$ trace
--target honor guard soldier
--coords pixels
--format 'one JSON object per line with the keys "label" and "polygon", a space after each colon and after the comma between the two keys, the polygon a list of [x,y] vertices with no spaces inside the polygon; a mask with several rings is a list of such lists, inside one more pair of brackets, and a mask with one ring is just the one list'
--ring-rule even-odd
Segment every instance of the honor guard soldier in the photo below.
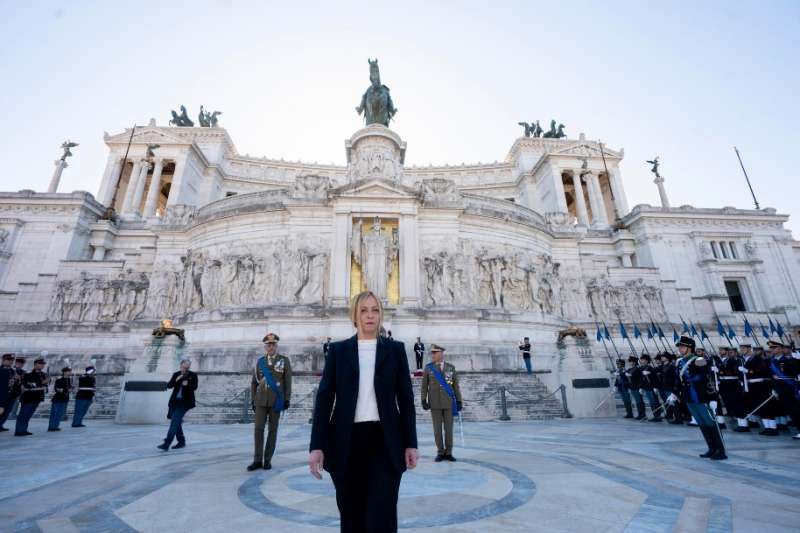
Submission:
{"label": "honor guard soldier", "polygon": [[71,373],[71,368],[65,366],[61,371],[61,376],[55,380],[54,387],[54,394],[51,400],[51,406],[49,420],[48,431],[60,431],[60,423],[66,412],[72,386]]}
{"label": "honor guard soldier", "polygon": [[4,412],[0,417],[0,432],[4,431],[8,431],[8,428],[3,427],[4,423],[12,417],[18,405],[22,390],[22,377],[25,373],[24,366],[26,359],[23,357],[17,357],[13,359],[14,363],[12,370],[13,374],[9,386],[9,395],[5,407]]}
{"label": "honor guard soldier", "polygon": [[416,368],[418,370],[422,370],[423,366],[424,358],[425,346],[422,342],[420,337],[417,337],[416,342],[413,347],[414,354],[415,352]]}
{"label": "honor guard soldier", "polygon": [[[458,414],[462,407],[462,401],[458,378],[455,367],[451,364],[444,361],[444,348],[436,344],[431,344],[431,355],[432,361],[426,365],[423,374],[421,386],[421,402],[424,410],[431,410],[437,454],[435,461],[440,462],[444,460],[457,461],[452,454],[453,440],[453,420]],[[444,441],[441,435],[444,427]]]}
{"label": "honor guard soldier", "polygon": [[[267,470],[272,468],[271,461],[276,447],[279,419],[282,411],[289,408],[290,403],[292,380],[292,372],[289,359],[285,356],[278,353],[278,347],[279,337],[273,333],[268,333],[262,340],[265,346],[265,355],[259,358],[253,372],[251,387],[252,408],[255,414],[254,455],[253,463],[247,467],[248,472],[261,468]],[[264,434],[265,424],[267,428],[267,437],[266,448],[264,444]]]}
{"label": "honor guard soldier", "polygon": [[49,377],[44,371],[45,361],[43,358],[39,358],[34,361],[34,368],[29,372],[24,374],[21,381],[22,391],[20,402],[21,406],[16,421],[15,436],[28,436],[33,434],[28,431],[28,425],[39,404],[44,401],[46,389],[49,382]]}
{"label": "honor guard soldier", "polygon": [[683,425],[683,418],[679,409],[669,403],[668,400],[676,388],[677,376],[677,372],[675,364],[675,355],[669,352],[665,352],[661,354],[664,363],[661,368],[660,379],[660,394],[664,402],[666,415],[669,424]]}
{"label": "honor guard soldier", "polygon": [[793,358],[792,349],[790,345],[783,343],[779,343],[780,347],[775,350],[781,352],[771,361],[771,367],[773,374],[773,388],[778,396],[777,400],[782,408],[782,412],[786,417],[791,418],[793,425],[800,430],[800,401],[798,401],[798,387],[797,376],[800,371],[800,360]]}
{"label": "honor guard soldier", "polygon": [[[743,392],[742,375],[739,369],[742,365],[743,361],[735,350],[726,350],[719,352],[721,360],[719,364],[719,393],[726,410],[727,415],[736,419],[737,425],[734,432],[750,432],[746,416]],[[749,350],[751,346],[747,344],[739,344],[742,350]]]}
{"label": "honor guard soldier", "polygon": [[745,396],[748,400],[746,407],[752,416],[760,418],[763,429],[759,434],[763,436],[775,436],[779,435],[775,418],[775,400],[772,396],[772,372],[769,366],[770,362],[766,358],[762,357],[763,351],[757,348],[755,353],[750,357],[746,357],[743,365],[748,392]]}
{"label": "honor guard soldier", "polygon": [[85,368],[85,373],[78,378],[78,387],[75,398],[75,405],[72,423],[72,427],[85,427],[83,420],[92,402],[96,392],[95,366],[90,365]]}
{"label": "honor guard soldier", "polygon": [[662,407],[658,401],[655,392],[658,388],[657,375],[651,363],[651,356],[646,353],[642,353],[639,359],[641,372],[641,387],[647,397],[651,410],[652,418],[648,421],[655,422],[662,422],[660,414]]}
{"label": "honor guard soldier", "polygon": [[11,402],[11,394],[12,388],[16,375],[12,366],[14,358],[13,354],[7,353],[2,356],[2,366],[0,366],[0,431],[7,431],[2,426],[7,417],[6,413],[10,406]]}
{"label": "honor guard soldier", "polygon": [[615,386],[623,401],[626,412],[625,418],[629,419],[633,418],[631,398],[629,391],[629,379],[625,369],[625,361],[621,358],[616,360],[617,369],[615,373]]}
{"label": "honor guard soldier", "polygon": [[[708,404],[709,399],[708,390],[709,368],[708,362],[694,353],[695,341],[683,335],[676,344],[682,357],[677,361],[678,383],[675,392],[681,394],[682,400],[697,423],[703,435],[708,446],[708,451],[699,457],[720,460],[727,459],[720,429],[717,425],[715,417]],[[674,394],[669,400],[673,403],[678,399]]]}
{"label": "honor guard soldier", "polygon": [[634,419],[639,420],[646,418],[646,414],[645,405],[640,390],[642,386],[642,370],[638,365],[638,358],[634,355],[628,356],[628,369],[626,373],[629,381],[629,390],[636,407],[637,415]]}
{"label": "honor guard soldier", "polygon": [[524,337],[523,341],[519,345],[519,349],[523,358],[524,363],[526,367],[528,374],[532,374],[531,351],[531,346],[530,342],[529,337]]}

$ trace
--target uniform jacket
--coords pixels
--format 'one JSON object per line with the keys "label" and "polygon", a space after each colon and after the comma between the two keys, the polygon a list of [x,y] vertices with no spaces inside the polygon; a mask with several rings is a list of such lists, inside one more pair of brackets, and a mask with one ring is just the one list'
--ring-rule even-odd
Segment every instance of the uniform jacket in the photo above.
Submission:
{"label": "uniform jacket", "polygon": [[52,402],[59,403],[64,403],[69,401],[69,397],[71,388],[71,382],[69,378],[64,377],[60,377],[55,380],[54,387],[54,393],[52,398]]}
{"label": "uniform jacket", "polygon": [[425,346],[424,348],[424,343],[415,343],[413,348],[416,356],[421,356],[424,354]]}
{"label": "uniform jacket", "polygon": [[[186,375],[181,378],[181,371],[176,371],[167,384],[167,388],[173,389],[170,399],[168,404],[170,408],[177,407],[182,407],[186,409],[191,409],[196,406],[195,393],[198,387],[198,378],[197,374],[191,371],[187,371]],[[184,381],[189,381],[186,386],[180,384]],[[181,398],[178,398],[178,393],[182,388]]]}
{"label": "uniform jacket", "polygon": [[519,346],[519,350],[520,350],[523,357],[524,358],[528,358],[530,357],[531,347],[530,343],[524,343]]}
{"label": "uniform jacket", "polygon": [[660,386],[661,390],[667,390],[671,391],[674,390],[677,377],[675,364],[671,361],[669,363],[665,363],[661,368],[660,378],[661,384]]}
{"label": "uniform jacket", "polygon": [[743,377],[738,367],[742,366],[742,359],[738,355],[733,357],[727,357],[722,359],[719,365],[719,375],[722,377],[735,377],[739,378]]}
{"label": "uniform jacket", "polygon": [[[290,362],[288,358],[280,354],[276,354],[272,359],[272,364],[270,364],[269,358],[265,355],[267,367],[270,371],[275,381],[283,392],[284,402],[289,401],[291,396],[292,382],[292,372]],[[275,405],[276,401],[276,393],[268,385],[257,362],[256,362],[251,381],[251,395],[254,405],[265,407],[271,407]]]}
{"label": "uniform jacket", "polygon": [[634,390],[639,390],[642,386],[642,368],[637,365],[627,369],[626,373],[629,379],[629,389]]}
{"label": "uniform jacket", "polygon": [[772,371],[769,367],[769,361],[768,361],[760,356],[753,355],[750,357],[745,359],[743,366],[746,368],[748,381],[749,380],[762,378],[771,379],[772,375]]}
{"label": "uniform jacket", "polygon": [[629,379],[625,370],[617,368],[615,375],[615,385],[620,392],[628,390],[629,386]]}
{"label": "uniform jacket", "polygon": [[[452,406],[452,400],[440,383],[427,364],[424,368],[421,385],[421,397],[423,402],[428,402],[431,409],[450,409]],[[454,365],[444,362],[444,370],[442,374],[446,382],[450,385],[454,392],[458,402],[462,401],[459,384],[458,376]]]}
{"label": "uniform jacket", "polygon": [[[85,375],[79,377],[78,382],[78,390],[75,397],[76,399],[85,400],[91,400],[94,398],[96,385],[96,380],[95,376],[91,375]],[[92,390],[80,390],[82,389],[94,389]]]}
{"label": "uniform jacket", "polygon": [[676,367],[677,378],[674,393],[680,393],[682,400],[688,403],[705,403],[709,401],[708,382],[710,371],[708,363],[699,365],[697,363],[704,358],[691,355],[690,357],[682,358],[678,360]]}
{"label": "uniform jacket", "polygon": [[[315,405],[309,450],[324,450],[324,467],[337,483],[345,475],[359,387],[359,368],[357,335],[348,339],[332,343],[319,385]],[[380,422],[389,459],[398,473],[406,471],[404,449],[417,447],[416,420],[413,392],[408,363],[403,343],[379,337],[376,350],[374,386]]]}
{"label": "uniform jacket", "polygon": [[22,392],[22,378],[26,373],[23,369],[19,368],[13,368],[16,375],[16,379],[14,381],[9,392],[10,396],[9,400],[12,400],[20,397]]}
{"label": "uniform jacket", "polygon": [[47,385],[49,378],[45,372],[34,369],[27,373],[22,376],[22,392],[20,401],[24,404],[37,403],[44,402]]}
{"label": "uniform jacket", "polygon": [[13,380],[16,375],[13,368],[2,366],[0,368],[0,406],[4,406],[10,399]]}
{"label": "uniform jacket", "polygon": [[639,367],[641,372],[641,388],[645,390],[653,390],[654,388],[658,388],[658,383],[657,374],[653,366],[649,364]]}

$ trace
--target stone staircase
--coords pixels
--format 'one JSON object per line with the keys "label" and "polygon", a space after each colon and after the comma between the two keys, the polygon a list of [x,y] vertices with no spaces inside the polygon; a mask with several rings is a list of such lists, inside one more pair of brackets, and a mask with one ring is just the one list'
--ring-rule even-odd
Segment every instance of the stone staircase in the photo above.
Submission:
{"label": "stone staircase", "polygon": [[[505,389],[507,413],[511,420],[537,420],[563,417],[564,411],[558,392],[552,394],[535,374],[531,375],[516,371],[467,371],[458,373],[464,406],[462,414],[464,420],[479,421],[499,420],[502,412],[501,387]],[[186,421],[196,423],[249,423],[253,421],[253,414],[250,407],[250,373],[236,372],[203,373],[199,375],[197,406],[187,414]],[[311,417],[320,375],[308,372],[294,372],[291,408],[282,415],[284,421],[295,423],[307,423]],[[123,374],[97,374],[98,392],[86,419],[113,419],[116,413]],[[420,400],[421,377],[411,376],[418,420],[430,421],[430,412],[422,410]],[[49,417],[50,392],[46,401],[37,411],[36,417]],[[74,400],[69,400],[68,417],[72,416]],[[165,421],[167,406],[163,405]]]}

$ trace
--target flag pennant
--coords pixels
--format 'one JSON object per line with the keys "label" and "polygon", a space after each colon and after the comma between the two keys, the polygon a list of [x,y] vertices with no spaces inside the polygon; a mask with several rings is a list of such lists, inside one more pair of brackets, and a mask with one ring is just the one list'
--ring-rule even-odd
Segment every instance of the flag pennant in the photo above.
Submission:
{"label": "flag pennant", "polygon": [[770,333],[776,333],[777,335],[777,330],[774,323],[771,318],[772,317],[768,317],[770,328]]}
{"label": "flag pennant", "polygon": [[602,340],[602,335],[600,330],[599,325],[597,325],[596,334],[596,340],[597,342],[601,342]]}
{"label": "flag pennant", "polygon": [[610,340],[611,338],[610,332],[609,331],[607,327],[604,322],[604,335],[607,340]]}
{"label": "flag pennant", "polygon": [[683,329],[681,333],[685,334],[690,332],[689,327],[685,321],[686,320],[681,319],[683,328]]}
{"label": "flag pennant", "polygon": [[[649,328],[647,328],[648,339],[651,340],[655,339],[654,338],[654,331],[653,331]],[[657,334],[658,333],[656,329],[655,334]]]}
{"label": "flag pennant", "polygon": [[676,344],[679,340],[679,336],[677,331],[673,326],[673,340]]}
{"label": "flag pennant", "polygon": [[658,326],[658,334],[660,338],[666,338],[662,327],[661,329],[661,326]]}
{"label": "flag pennant", "polygon": [[739,340],[734,329],[726,322],[726,324],[728,328],[727,334],[729,339],[735,339]]}
{"label": "flag pennant", "polygon": [[697,337],[698,335],[697,329],[693,323],[691,323],[690,330],[692,337]]}
{"label": "flag pennant", "polygon": [[620,332],[622,339],[627,339],[629,338],[625,327],[624,326],[620,320],[619,326]]}
{"label": "flag pennant", "polygon": [[701,339],[704,340],[710,340],[707,334],[703,328],[701,326],[700,334],[701,332]]}
{"label": "flag pennant", "polygon": [[776,333],[779,337],[783,337],[784,333],[784,330],[780,323],[776,320]]}
{"label": "flag pennant", "polygon": [[726,331],[719,318],[717,318],[717,332],[719,336],[725,338],[726,336]]}
{"label": "flag pennant", "polygon": [[765,339],[767,339],[771,336],[770,335],[766,327],[766,326],[763,325],[759,319],[759,325],[761,329],[762,335]]}
{"label": "flag pennant", "polygon": [[651,332],[651,339],[652,337],[653,336],[658,335],[658,329],[654,322],[651,320],[649,331]]}
{"label": "flag pennant", "polygon": [[642,334],[640,330],[636,324],[634,322],[633,327],[634,336],[637,340],[638,339],[642,336]]}
{"label": "flag pennant", "polygon": [[744,323],[744,335],[747,337],[753,337],[753,329],[747,318],[745,316]]}

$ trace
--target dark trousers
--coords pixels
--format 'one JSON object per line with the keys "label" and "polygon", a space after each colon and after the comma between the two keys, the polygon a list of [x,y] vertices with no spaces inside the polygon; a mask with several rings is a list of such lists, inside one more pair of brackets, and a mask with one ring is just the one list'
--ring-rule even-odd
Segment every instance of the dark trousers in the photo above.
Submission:
{"label": "dark trousers", "polygon": [[58,429],[61,421],[65,414],[67,409],[67,402],[52,402],[50,412],[48,429]]}
{"label": "dark trousers", "polygon": [[185,415],[188,410],[184,407],[177,407],[170,408],[170,417],[171,423],[164,443],[169,446],[174,438],[177,438],[178,443],[185,443],[185,437],[182,428],[182,422]]}
{"label": "dark trousers", "polygon": [[652,416],[657,419],[661,417],[661,407],[660,403],[657,398],[655,391],[653,389],[645,390],[645,394],[647,397],[650,405],[651,411]]}
{"label": "dark trousers", "polygon": [[337,504],[340,513],[341,531],[349,533],[385,533],[397,531],[397,505],[401,476],[391,463],[386,448],[380,423],[375,422],[354,423],[351,438],[350,450],[345,474],[339,479],[334,479]]}
{"label": "dark trousers", "polygon": [[640,392],[638,389],[628,389],[636,405],[637,417],[644,418],[646,415],[646,413],[644,401]]}
{"label": "dark trousers", "polygon": [[0,427],[2,427],[6,421],[10,418],[18,403],[19,397],[16,397],[6,402],[4,406],[5,411],[0,417]]}
{"label": "dark trousers", "polygon": [[423,354],[421,353],[415,353],[416,362],[416,366],[417,370],[421,370],[423,367]]}
{"label": "dark trousers", "polygon": [[15,433],[24,433],[28,431],[28,425],[40,402],[34,403],[25,403],[21,404],[20,410],[17,416],[16,422]]}
{"label": "dark trousers", "polygon": [[532,365],[530,356],[528,357],[523,357],[524,361],[527,371],[527,373],[531,374],[532,372]]}
{"label": "dark trousers", "polygon": [[800,403],[795,393],[794,384],[790,383],[778,382],[775,385],[775,389],[779,396],[777,400],[786,416],[790,417],[793,425],[797,428],[800,428]]}
{"label": "dark trousers", "polygon": [[720,393],[727,415],[738,419],[744,417],[746,413],[743,402],[743,391],[741,383],[737,380],[732,380],[722,379],[719,383]]}
{"label": "dark trousers", "polygon": [[630,394],[626,388],[623,386],[621,387],[617,387],[617,391],[618,391],[623,401],[624,406],[626,411],[626,415],[630,417],[632,416],[632,406]]}
{"label": "dark trousers", "polygon": [[82,425],[83,419],[88,411],[92,401],[91,399],[76,399],[75,404],[74,413],[72,422],[72,426],[75,427]]}

